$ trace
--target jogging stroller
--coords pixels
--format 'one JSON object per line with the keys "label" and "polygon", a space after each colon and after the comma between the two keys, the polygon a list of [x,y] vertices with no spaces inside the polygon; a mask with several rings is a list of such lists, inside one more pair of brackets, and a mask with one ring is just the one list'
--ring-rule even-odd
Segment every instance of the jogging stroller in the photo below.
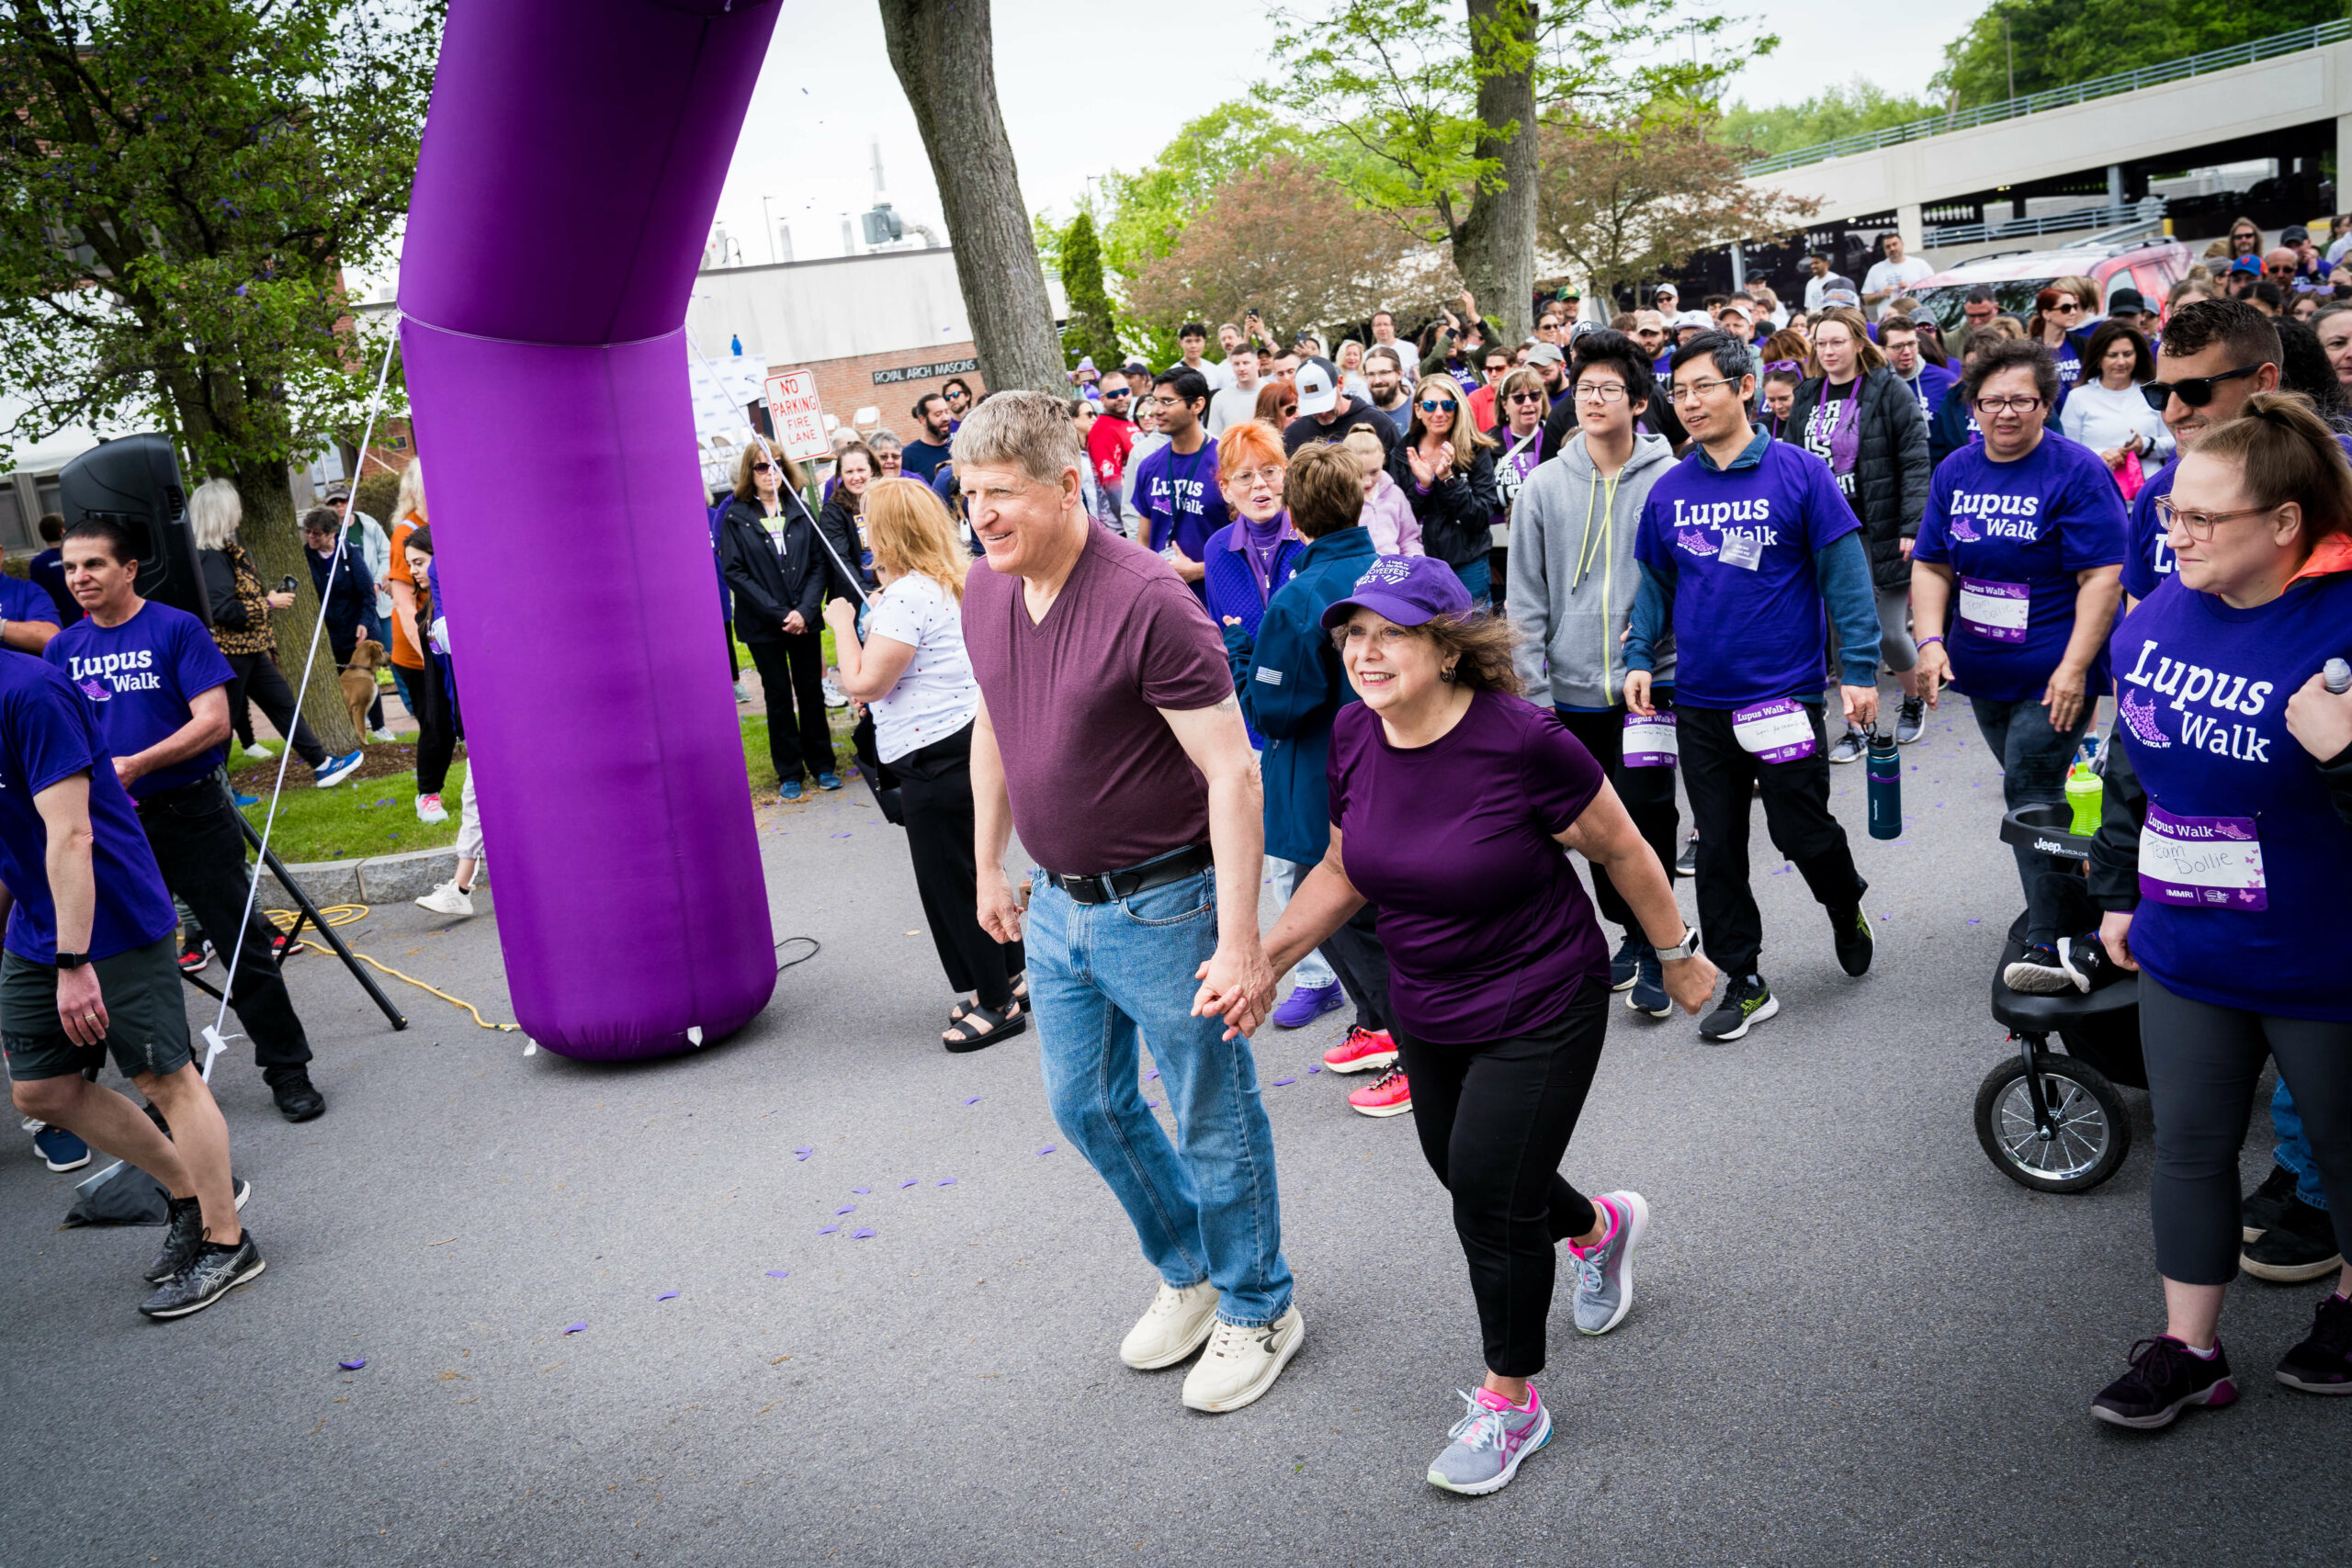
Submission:
{"label": "jogging stroller", "polygon": [[[2021,912],[2010,931],[1991,986],[1991,1011],[2018,1046],[2018,1053],[1986,1076],[1976,1095],[1974,1119],[1980,1144],[1995,1166],[2013,1180],[2040,1192],[2085,1192],[2109,1179],[2127,1156],[2132,1136],[2127,1106],[2116,1085],[2147,1088],[2137,1015],[2137,976],[2128,972],[2084,992],[2036,996],[2009,988],[2001,976],[2025,953],[2028,915]],[[2090,852],[2091,839],[2070,832],[2071,808],[2061,804],[2022,807],[2004,816],[2002,841],[2051,856],[2075,873]],[[2063,1054],[2051,1046],[2053,1034],[2063,1045]]]}

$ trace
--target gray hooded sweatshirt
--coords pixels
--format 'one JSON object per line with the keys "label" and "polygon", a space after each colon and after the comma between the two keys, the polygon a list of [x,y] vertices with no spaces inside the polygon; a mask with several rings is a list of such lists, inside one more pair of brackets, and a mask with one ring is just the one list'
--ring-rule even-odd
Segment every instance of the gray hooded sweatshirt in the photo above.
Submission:
{"label": "gray hooded sweatshirt", "polygon": [[[1524,635],[1516,658],[1531,700],[1546,706],[1604,709],[1623,704],[1625,668],[1622,644],[1640,581],[1634,547],[1643,507],[1654,484],[1674,463],[1669,443],[1662,436],[1636,432],[1634,450],[1613,481],[1602,479],[1588,454],[1586,434],[1580,430],[1553,458],[1539,467],[1518,493],[1511,518],[1507,600],[1510,619]],[[1660,649],[1654,679],[1660,686],[1672,683],[1671,650]]]}

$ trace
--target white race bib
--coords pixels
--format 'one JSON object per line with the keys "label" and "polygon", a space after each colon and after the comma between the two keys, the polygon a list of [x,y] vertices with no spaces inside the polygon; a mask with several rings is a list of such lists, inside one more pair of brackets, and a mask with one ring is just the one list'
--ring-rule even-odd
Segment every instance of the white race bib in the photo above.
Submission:
{"label": "white race bib", "polygon": [[1736,710],[1733,720],[1735,738],[1742,749],[1765,762],[1783,762],[1813,755],[1816,746],[1810,716],[1804,705],[1788,697]]}

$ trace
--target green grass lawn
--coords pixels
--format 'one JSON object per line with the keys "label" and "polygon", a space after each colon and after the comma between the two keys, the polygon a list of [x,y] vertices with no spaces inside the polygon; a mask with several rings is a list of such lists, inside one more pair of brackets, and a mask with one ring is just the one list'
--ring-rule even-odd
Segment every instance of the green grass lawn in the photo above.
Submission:
{"label": "green grass lawn", "polygon": [[[271,833],[271,849],[286,863],[345,860],[447,847],[455,841],[460,796],[467,765],[464,749],[459,747],[445,786],[444,803],[450,815],[446,823],[428,825],[417,820],[413,805],[416,790],[414,772],[387,773],[322,792],[310,784],[308,770],[297,763],[288,769],[288,782]],[[776,793],[776,774],[769,756],[765,716],[745,715],[740,718],[746,773],[755,803],[772,802]],[[848,715],[829,715],[840,754],[845,762],[850,755]],[[232,740],[229,765],[232,775],[260,763]],[[260,803],[243,813],[258,830],[263,825],[266,795]]]}

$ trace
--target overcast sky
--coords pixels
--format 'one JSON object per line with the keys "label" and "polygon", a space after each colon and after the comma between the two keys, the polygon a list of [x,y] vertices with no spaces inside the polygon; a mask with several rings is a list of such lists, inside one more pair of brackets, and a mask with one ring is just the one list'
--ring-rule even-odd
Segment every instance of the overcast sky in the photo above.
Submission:
{"label": "overcast sky", "polygon": [[[1073,6],[1069,0],[994,0],[999,96],[1029,206],[1068,214],[1092,175],[1143,165],[1184,121],[1240,93],[1261,75],[1272,30],[1265,0],[1185,0],[1178,6]],[[941,228],[940,205],[914,120],[888,61],[876,5],[786,0],[720,203],[719,219],[750,264],[769,260],[767,218],[790,224],[793,251],[798,260],[842,254],[841,216],[863,212],[873,201],[872,145],[878,139],[888,198],[905,216]],[[1781,36],[1780,51],[1743,71],[1730,93],[1757,106],[1801,100],[1829,84],[1862,76],[1895,92],[1919,94],[1941,62],[1941,51],[1985,0],[1913,0],[1888,13],[1838,0],[1773,0],[1754,8],[1759,25]]]}

